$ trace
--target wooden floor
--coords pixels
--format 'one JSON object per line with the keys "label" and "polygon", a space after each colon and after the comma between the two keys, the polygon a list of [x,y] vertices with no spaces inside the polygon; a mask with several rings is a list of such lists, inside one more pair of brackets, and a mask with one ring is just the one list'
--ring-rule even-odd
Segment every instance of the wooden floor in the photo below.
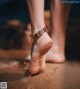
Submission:
{"label": "wooden floor", "polygon": [[80,89],[80,62],[74,61],[68,61],[62,64],[49,64],[48,62],[47,67],[47,69],[46,67],[45,73],[38,75],[30,77],[32,76],[29,76],[25,75],[25,72],[28,66],[28,64],[19,64],[19,62],[14,61],[10,61],[8,62],[0,62],[0,82],[8,82],[8,89]]}

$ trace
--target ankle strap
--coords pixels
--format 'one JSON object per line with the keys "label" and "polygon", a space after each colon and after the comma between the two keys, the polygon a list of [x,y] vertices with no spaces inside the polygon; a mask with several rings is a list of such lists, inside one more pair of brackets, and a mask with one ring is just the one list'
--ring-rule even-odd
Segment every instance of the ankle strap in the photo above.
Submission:
{"label": "ankle strap", "polygon": [[38,39],[46,32],[48,32],[47,28],[45,27],[39,31],[34,35],[33,36],[32,40],[33,38],[33,44],[35,44]]}

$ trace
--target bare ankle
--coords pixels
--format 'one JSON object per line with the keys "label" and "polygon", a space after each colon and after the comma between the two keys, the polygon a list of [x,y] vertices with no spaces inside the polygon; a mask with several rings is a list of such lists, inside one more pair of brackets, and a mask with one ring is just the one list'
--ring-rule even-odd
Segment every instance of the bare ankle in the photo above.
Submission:
{"label": "bare ankle", "polygon": [[33,35],[37,33],[39,31],[45,27],[44,23],[43,25],[39,26],[32,26],[32,33]]}

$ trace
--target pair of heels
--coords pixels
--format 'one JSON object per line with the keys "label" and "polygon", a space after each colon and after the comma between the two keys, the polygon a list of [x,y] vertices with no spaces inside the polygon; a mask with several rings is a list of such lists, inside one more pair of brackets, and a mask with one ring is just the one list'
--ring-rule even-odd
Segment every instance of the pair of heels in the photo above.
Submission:
{"label": "pair of heels", "polygon": [[[47,30],[45,27],[42,29],[33,36],[32,48],[31,52],[32,50],[31,55],[31,61],[29,65],[28,72],[30,75],[33,75],[44,72],[46,64],[45,66],[45,57],[44,56],[49,50],[52,46],[52,44],[53,44],[51,39],[48,35]],[[38,42],[39,40],[39,44]]]}

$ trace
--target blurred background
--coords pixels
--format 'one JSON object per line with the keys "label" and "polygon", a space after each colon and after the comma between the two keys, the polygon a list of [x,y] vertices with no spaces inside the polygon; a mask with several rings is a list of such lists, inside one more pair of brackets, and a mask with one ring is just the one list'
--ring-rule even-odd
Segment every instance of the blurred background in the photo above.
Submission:
{"label": "blurred background", "polygon": [[[23,22],[28,23],[29,21],[29,16],[28,9],[27,5],[26,0],[0,0],[0,24],[1,24],[8,20],[14,19],[18,19]],[[80,10],[79,12],[80,8],[79,10],[80,6],[79,4],[73,4],[71,11],[70,16],[75,18],[80,19]],[[50,7],[50,1],[48,0],[46,0],[45,9],[49,9]]]}
{"label": "blurred background", "polygon": [[[8,26],[13,25],[13,27],[16,27],[16,25],[22,29],[21,31],[19,28],[10,28],[6,31],[2,29],[0,35],[1,35],[0,38],[2,39],[0,39],[0,48],[5,49],[3,50],[8,50],[8,51],[5,52],[8,52],[10,50],[7,49],[13,49],[11,48],[19,49],[21,48],[25,50],[24,52],[22,50],[21,52],[23,56],[22,56],[23,58],[25,53],[25,56],[27,55],[26,52],[27,53],[25,49],[31,50],[27,48],[30,48],[31,47],[30,44],[31,44],[30,37],[29,37],[31,33],[30,24],[30,20],[29,13],[27,5],[26,0],[0,0],[0,25],[4,27],[5,23],[9,24],[10,25]],[[79,53],[80,53],[79,49],[80,51],[80,40],[79,42],[80,38],[80,4],[73,4],[69,15],[69,19],[67,28],[66,45],[66,53],[67,57],[69,57],[70,59],[77,58],[75,57],[80,58]],[[50,8],[50,1],[48,0],[46,0],[45,5],[45,22],[48,26],[46,27],[49,27],[49,24],[46,23],[49,22],[50,14],[49,10]],[[13,50],[12,55],[15,56],[19,55],[17,54],[19,53],[15,53],[15,55],[13,55],[14,53],[14,52]],[[24,25],[27,27],[24,29],[23,28],[23,24]],[[14,33],[13,30],[9,30],[9,29],[15,29]],[[10,55],[6,53],[4,53],[7,55]],[[2,56],[2,52],[1,50],[1,54]],[[3,41],[1,41],[1,40],[5,40]],[[22,27],[20,27],[21,25]],[[70,56],[69,54],[70,52]],[[11,54],[11,51],[10,52]]]}

